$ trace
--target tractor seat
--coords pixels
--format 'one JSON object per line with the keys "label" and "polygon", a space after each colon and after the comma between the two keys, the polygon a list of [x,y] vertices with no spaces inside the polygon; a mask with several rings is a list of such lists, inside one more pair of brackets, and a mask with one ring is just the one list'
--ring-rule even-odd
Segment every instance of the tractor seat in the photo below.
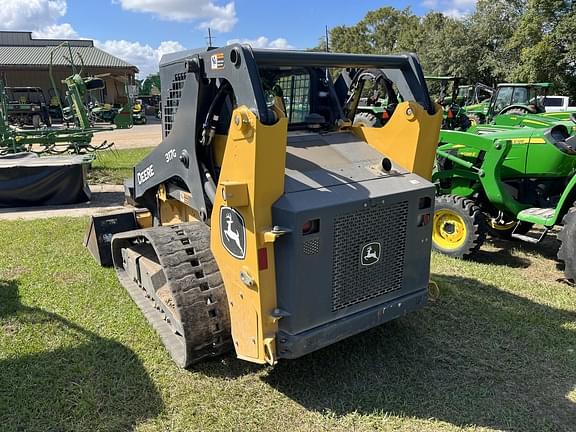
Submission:
{"label": "tractor seat", "polygon": [[546,139],[554,144],[558,149],[567,154],[572,155],[576,155],[576,136],[572,136],[570,135],[566,126],[562,125],[556,125],[546,132],[545,135]]}

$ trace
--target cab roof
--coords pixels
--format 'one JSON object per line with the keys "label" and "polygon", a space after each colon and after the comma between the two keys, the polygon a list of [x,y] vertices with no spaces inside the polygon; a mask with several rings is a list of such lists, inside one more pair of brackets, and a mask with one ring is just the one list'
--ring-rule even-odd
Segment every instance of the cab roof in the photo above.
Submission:
{"label": "cab roof", "polygon": [[447,81],[453,81],[461,78],[457,77],[458,76],[425,76],[425,79],[428,80]]}
{"label": "cab roof", "polygon": [[546,88],[550,88],[552,85],[552,83],[546,82],[542,83],[502,83],[497,85],[498,88],[503,87],[531,87]]}

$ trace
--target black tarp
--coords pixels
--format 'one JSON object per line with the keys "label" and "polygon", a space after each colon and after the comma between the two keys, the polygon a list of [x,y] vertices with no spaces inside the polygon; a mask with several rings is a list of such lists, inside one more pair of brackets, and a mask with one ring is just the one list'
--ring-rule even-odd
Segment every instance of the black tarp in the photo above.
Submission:
{"label": "black tarp", "polygon": [[90,190],[86,181],[86,174],[91,160],[82,155],[38,157],[35,153],[19,153],[0,157],[0,207],[21,207],[70,204],[86,202],[90,200]]}

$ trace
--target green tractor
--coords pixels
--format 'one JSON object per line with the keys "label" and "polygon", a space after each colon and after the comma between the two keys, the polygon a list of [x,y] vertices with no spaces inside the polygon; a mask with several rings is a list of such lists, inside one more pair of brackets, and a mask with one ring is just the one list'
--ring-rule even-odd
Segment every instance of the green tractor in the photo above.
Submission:
{"label": "green tractor", "polygon": [[482,83],[478,83],[474,85],[462,85],[458,87],[458,92],[456,98],[456,103],[465,109],[466,113],[474,126],[481,123],[481,116],[485,118],[489,107],[491,98],[495,90],[494,88]]}
{"label": "green tractor", "polygon": [[[398,103],[402,102],[401,97],[383,71],[375,69],[370,69],[363,72],[362,81],[366,83],[354,120],[354,126],[371,127],[381,127],[390,119]],[[435,101],[443,106],[444,110],[442,129],[465,131],[472,125],[465,111],[455,102],[460,78],[452,76],[426,76],[425,78],[431,94],[435,95]]]}
{"label": "green tractor", "polygon": [[480,104],[488,104],[495,90],[494,88],[489,86],[482,83],[477,83],[473,85],[462,85],[458,86],[456,98],[456,102],[461,106],[466,107],[472,106]]}
{"label": "green tractor", "polygon": [[498,85],[487,106],[483,104],[475,107],[467,106],[466,111],[473,123],[480,124],[487,124],[498,127],[516,127],[521,126],[525,127],[548,128],[560,122],[568,122],[567,127],[570,123],[576,126],[576,116],[569,112],[545,112],[544,101],[551,87],[551,83],[507,83]]}
{"label": "green tractor", "polygon": [[369,127],[381,127],[389,120],[399,102],[401,102],[401,97],[383,71],[376,69],[365,69],[358,78],[358,82],[365,83],[354,120],[354,126]]}
{"label": "green tractor", "polygon": [[[458,258],[468,257],[480,248],[488,233],[539,244],[554,227],[561,227],[558,237],[561,243],[557,258],[564,264],[566,278],[576,281],[576,136],[572,136],[565,125],[559,124],[549,128],[512,128],[483,133],[472,133],[442,130],[437,151],[437,164],[433,177],[438,192],[433,225],[433,246],[436,251]],[[537,235],[528,235],[534,226],[544,227]]]}
{"label": "green tractor", "polygon": [[434,95],[435,101],[444,107],[444,115],[442,125],[442,130],[456,130],[465,131],[470,128],[471,122],[464,109],[458,103],[458,93],[460,78],[453,76],[426,76],[425,79],[428,85],[431,95]]}

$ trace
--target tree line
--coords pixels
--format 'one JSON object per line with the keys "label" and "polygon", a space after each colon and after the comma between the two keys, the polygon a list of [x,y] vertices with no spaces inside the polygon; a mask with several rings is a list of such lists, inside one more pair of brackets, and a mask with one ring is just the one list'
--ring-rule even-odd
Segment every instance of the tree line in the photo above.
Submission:
{"label": "tree line", "polygon": [[[329,33],[329,50],[335,52],[386,54],[405,52],[416,52],[427,75],[455,75],[461,77],[468,83],[482,82],[491,85],[503,82],[552,82],[554,86],[553,93],[569,95],[576,99],[576,1],[556,0],[478,0],[475,12],[461,19],[450,17],[438,12],[431,12],[423,16],[417,16],[409,8],[400,10],[392,7],[385,7],[368,12],[364,18],[354,25],[333,27]],[[326,40],[322,40],[314,50],[326,50]]]}

